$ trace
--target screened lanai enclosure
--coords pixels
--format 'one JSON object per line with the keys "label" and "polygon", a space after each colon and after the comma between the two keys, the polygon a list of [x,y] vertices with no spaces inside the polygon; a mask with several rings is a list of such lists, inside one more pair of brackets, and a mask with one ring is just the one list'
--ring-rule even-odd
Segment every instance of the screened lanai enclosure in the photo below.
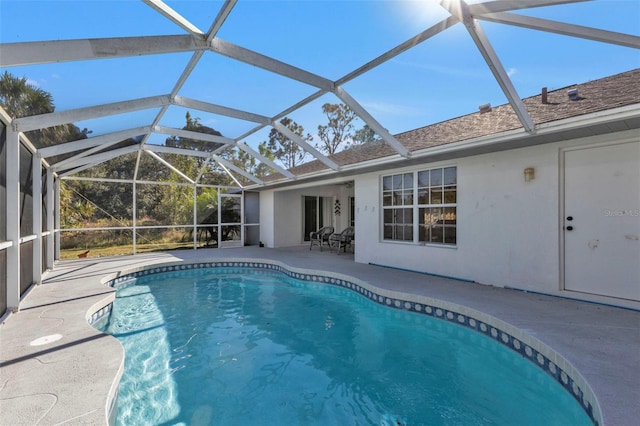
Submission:
{"label": "screened lanai enclosure", "polygon": [[363,168],[418,158],[422,151],[397,136],[403,132],[501,104],[509,105],[517,118],[511,132],[535,135],[538,129],[522,99],[549,85],[554,89],[638,68],[640,45],[637,2],[544,0],[494,1],[354,1],[348,2],[212,1],[0,1],[0,122],[0,315],[18,308],[21,296],[61,259],[140,253],[153,250],[219,248],[261,244],[261,218],[268,214],[260,205],[260,190],[313,183],[325,178],[344,183]]}

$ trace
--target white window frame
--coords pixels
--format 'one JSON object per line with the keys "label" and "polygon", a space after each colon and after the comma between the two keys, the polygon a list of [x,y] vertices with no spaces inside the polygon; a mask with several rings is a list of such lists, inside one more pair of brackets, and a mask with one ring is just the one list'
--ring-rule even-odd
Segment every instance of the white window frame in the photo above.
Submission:
{"label": "white window frame", "polygon": [[[392,173],[380,176],[380,186],[379,191],[380,197],[380,241],[384,243],[394,243],[440,247],[457,247],[457,212],[458,170],[457,165],[445,165],[436,167]],[[420,225],[420,210],[426,208],[442,209],[442,216],[445,221],[441,226],[446,236],[446,229],[455,229],[455,242],[420,241],[420,230],[424,225]],[[412,216],[411,228],[413,237],[409,240],[405,239],[385,238],[385,211],[397,209],[411,209]],[[429,189],[436,188],[430,185],[426,187],[420,186],[418,178],[420,173],[425,172],[430,173],[437,170],[442,170],[442,180],[438,187],[442,188],[440,202],[432,203],[430,199],[425,203],[421,203],[418,197],[422,190],[427,190],[429,197],[431,193]],[[445,186],[445,173],[446,169],[454,169],[455,173],[454,183]],[[455,200],[445,200],[446,191],[454,192]],[[391,189],[385,189],[384,182],[386,178],[391,178]],[[449,219],[452,212],[454,217],[453,223],[447,223],[447,214],[444,209],[448,209]],[[411,189],[406,184],[409,178],[411,182]],[[392,202],[385,206],[385,200]],[[394,178],[402,181],[401,185]],[[402,198],[397,198],[399,192]]]}

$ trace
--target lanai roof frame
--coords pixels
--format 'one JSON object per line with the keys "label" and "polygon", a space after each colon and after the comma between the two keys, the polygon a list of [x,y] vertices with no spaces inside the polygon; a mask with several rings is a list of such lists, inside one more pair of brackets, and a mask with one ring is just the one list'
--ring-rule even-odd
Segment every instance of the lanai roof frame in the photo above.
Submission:
{"label": "lanai roof frame", "polygon": [[[553,0],[494,1],[470,4],[463,0],[442,0],[438,2],[451,15],[335,81],[219,38],[217,34],[236,5],[238,0],[225,0],[206,34],[161,0],[142,0],[188,34],[184,35],[153,36],[13,43],[0,43],[0,67],[11,67],[19,65],[97,59],[177,52],[192,52],[192,56],[169,94],[150,97],[14,119],[12,123],[13,131],[20,132],[92,118],[155,107],[160,107],[160,111],[148,126],[142,126],[145,132],[138,148],[140,155],[152,133],[177,134],[183,130],[168,128],[159,124],[170,105],[176,105],[255,122],[257,126],[235,138],[224,138],[224,145],[209,156],[208,160],[219,160],[221,150],[236,147],[265,162],[242,140],[267,126],[273,127],[294,141],[330,169],[337,172],[340,166],[279,124],[279,119],[330,92],[352,108],[362,120],[378,133],[386,143],[401,157],[410,158],[410,151],[347,92],[343,85],[453,26],[457,23],[463,23],[525,130],[533,135],[537,130],[491,43],[484,33],[480,21],[487,21],[640,49],[640,40],[637,36],[509,13],[516,10],[572,3],[576,1]],[[179,95],[181,89],[205,52],[212,52],[303,83],[318,90],[271,117],[221,105],[216,105]],[[88,138],[87,148],[92,147],[91,155],[107,148],[111,142],[99,143]],[[68,177],[89,165],[80,153],[76,163],[82,166],[63,173]],[[94,160],[117,155],[125,151],[111,149]],[[284,179],[295,179],[295,174],[281,169],[276,169]],[[44,147],[43,158],[56,150]],[[210,136],[190,134],[209,141]],[[252,177],[253,181],[262,185],[262,180]]]}

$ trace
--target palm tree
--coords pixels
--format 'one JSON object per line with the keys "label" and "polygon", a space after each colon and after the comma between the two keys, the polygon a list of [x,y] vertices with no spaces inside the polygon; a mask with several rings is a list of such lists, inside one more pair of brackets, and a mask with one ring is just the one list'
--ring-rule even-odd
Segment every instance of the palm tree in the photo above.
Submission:
{"label": "palm tree", "polygon": [[[17,78],[5,70],[0,79],[0,104],[12,118],[18,118],[54,112],[55,108],[52,95],[34,85],[29,83],[26,77]],[[35,146],[39,148],[44,146],[86,138],[90,131],[86,129],[81,130],[73,124],[66,124],[28,132],[26,134]]]}
{"label": "palm tree", "polygon": [[53,112],[55,108],[51,94],[29,83],[26,77],[19,78],[14,76],[6,70],[0,78],[0,103],[10,116],[17,118]]}

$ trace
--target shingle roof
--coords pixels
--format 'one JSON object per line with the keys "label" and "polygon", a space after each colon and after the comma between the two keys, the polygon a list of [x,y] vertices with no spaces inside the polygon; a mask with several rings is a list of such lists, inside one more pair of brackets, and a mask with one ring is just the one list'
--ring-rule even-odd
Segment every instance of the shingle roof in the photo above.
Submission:
{"label": "shingle roof", "polygon": [[[523,99],[524,104],[536,126],[543,124],[634,104],[640,103],[640,68],[626,72],[584,83],[549,91],[547,95],[547,103],[542,103],[542,94]],[[449,144],[480,137],[499,134],[508,131],[523,128],[510,103],[491,108],[490,112],[483,113],[477,112],[430,125],[395,135],[396,139],[411,152],[427,148]],[[339,165],[343,166],[396,155],[396,151],[380,141],[366,144],[357,145],[328,157]],[[290,169],[292,173],[298,176],[327,169],[318,159]],[[570,100],[567,91],[578,88],[578,100]],[[277,173],[266,177],[264,181],[274,181],[283,177]]]}

